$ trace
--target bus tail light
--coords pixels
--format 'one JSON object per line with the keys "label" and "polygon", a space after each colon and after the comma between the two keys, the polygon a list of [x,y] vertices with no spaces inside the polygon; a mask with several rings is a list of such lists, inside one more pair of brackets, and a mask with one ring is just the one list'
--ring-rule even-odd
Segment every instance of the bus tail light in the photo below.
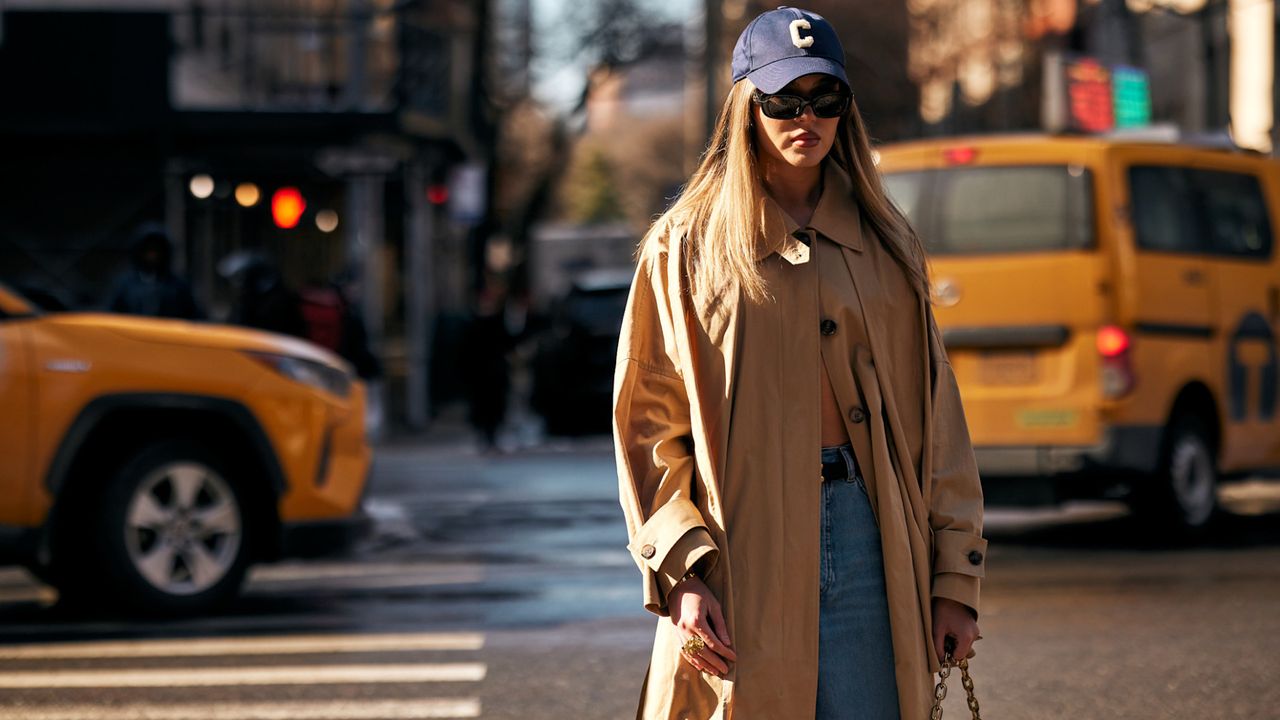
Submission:
{"label": "bus tail light", "polygon": [[1129,335],[1119,326],[1107,325],[1099,329],[1096,338],[1096,346],[1101,358],[1101,388],[1104,396],[1110,398],[1118,398],[1130,392],[1137,382],[1133,372],[1130,352],[1131,344]]}
{"label": "bus tail light", "polygon": [[972,146],[953,146],[945,149],[943,153],[944,161],[947,165],[969,165],[976,162],[978,152],[976,148]]}

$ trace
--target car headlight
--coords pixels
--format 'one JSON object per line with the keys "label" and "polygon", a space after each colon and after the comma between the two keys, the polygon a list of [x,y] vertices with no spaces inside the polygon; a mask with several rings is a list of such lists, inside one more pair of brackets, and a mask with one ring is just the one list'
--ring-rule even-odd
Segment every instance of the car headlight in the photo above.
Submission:
{"label": "car headlight", "polygon": [[245,351],[248,356],[292,380],[340,397],[346,397],[350,394],[352,382],[351,376],[343,371],[324,364],[292,356],[252,351]]}

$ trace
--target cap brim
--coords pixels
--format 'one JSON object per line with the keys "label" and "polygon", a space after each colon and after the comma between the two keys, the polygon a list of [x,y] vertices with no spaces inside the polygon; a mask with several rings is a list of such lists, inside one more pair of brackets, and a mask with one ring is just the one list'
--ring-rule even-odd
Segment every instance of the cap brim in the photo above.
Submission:
{"label": "cap brim", "polygon": [[798,77],[817,73],[831,75],[839,79],[848,87],[849,83],[844,69],[841,65],[827,58],[806,56],[784,58],[764,66],[746,75],[756,88],[766,94],[776,93]]}

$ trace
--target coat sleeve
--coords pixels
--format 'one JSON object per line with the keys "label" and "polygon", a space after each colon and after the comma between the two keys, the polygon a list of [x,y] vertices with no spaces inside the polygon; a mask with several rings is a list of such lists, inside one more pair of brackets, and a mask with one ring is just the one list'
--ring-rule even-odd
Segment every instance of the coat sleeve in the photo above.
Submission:
{"label": "coat sleeve", "polygon": [[949,598],[968,606],[976,616],[979,609],[980,583],[985,571],[987,541],[981,537],[983,517],[983,496],[977,467],[955,377],[931,309],[926,305],[929,338],[932,386],[932,469],[929,520],[934,536],[933,575],[932,596]]}
{"label": "coat sleeve", "polygon": [[614,384],[613,431],[619,480],[619,495],[629,534],[628,548],[644,577],[644,605],[657,615],[668,616],[667,596],[675,583],[697,564],[704,575],[715,563],[719,553],[695,501],[693,440],[688,396],[681,373],[666,282],[666,252],[641,260],[631,289],[620,335]]}

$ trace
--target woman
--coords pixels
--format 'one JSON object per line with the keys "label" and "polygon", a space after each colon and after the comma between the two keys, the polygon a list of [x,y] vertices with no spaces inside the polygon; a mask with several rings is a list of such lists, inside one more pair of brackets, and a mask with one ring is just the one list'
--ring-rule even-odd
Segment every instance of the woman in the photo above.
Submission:
{"label": "woman", "polygon": [[925,718],[947,636],[955,641],[955,657],[967,657],[978,634],[976,619],[986,543],[981,537],[982,495],[955,381],[932,318],[921,241],[884,194],[861,119],[852,101],[838,37],[825,19],[808,12],[783,7],[758,16],[740,36],[733,57],[734,85],[720,115],[710,147],[680,198],[645,236],[623,326],[615,382],[614,435],[630,549],[644,576],[645,607],[661,617],[638,715],[643,718]]}

